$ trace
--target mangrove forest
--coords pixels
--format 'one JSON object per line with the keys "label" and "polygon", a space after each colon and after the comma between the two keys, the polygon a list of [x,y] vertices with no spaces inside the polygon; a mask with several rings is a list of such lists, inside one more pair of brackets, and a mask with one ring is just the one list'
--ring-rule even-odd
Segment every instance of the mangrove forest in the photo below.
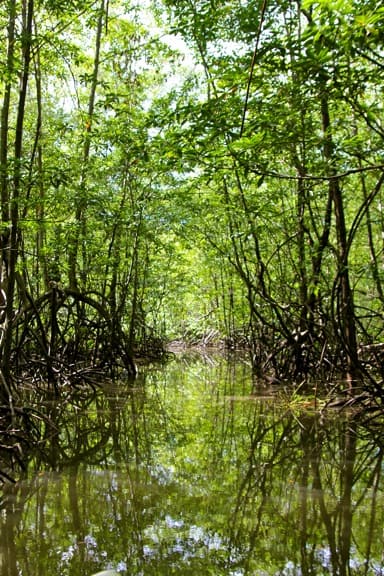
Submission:
{"label": "mangrove forest", "polygon": [[49,416],[38,409],[43,390],[54,400],[70,401],[72,392],[94,393],[100,380],[122,378],[134,385],[138,369],[149,362],[169,360],[178,350],[215,348],[225,354],[244,354],[254,376],[278,388],[291,384],[327,397],[332,401],[380,413],[384,396],[384,6],[372,0],[4,0],[0,5],[0,416],[2,454],[22,463],[21,444],[36,441],[42,420],[49,426]]}

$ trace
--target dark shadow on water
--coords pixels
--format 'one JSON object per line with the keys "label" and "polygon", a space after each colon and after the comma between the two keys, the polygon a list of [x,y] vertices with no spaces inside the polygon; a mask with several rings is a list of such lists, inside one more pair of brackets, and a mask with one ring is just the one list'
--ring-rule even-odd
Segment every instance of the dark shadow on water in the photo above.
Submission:
{"label": "dark shadow on water", "polygon": [[207,361],[182,359],[161,367],[148,367],[133,385],[124,383],[104,384],[92,398],[80,394],[75,402],[47,403],[51,426],[41,421],[43,442],[40,450],[29,456],[25,473],[16,484],[4,484],[0,522],[0,576],[39,575],[88,576],[110,568],[124,575],[260,575],[384,575],[383,554],[384,499],[383,495],[381,434],[362,427],[358,415],[351,412],[326,414],[297,410],[272,400],[266,388],[259,399],[253,395],[252,373],[246,362],[229,362],[217,356]]}

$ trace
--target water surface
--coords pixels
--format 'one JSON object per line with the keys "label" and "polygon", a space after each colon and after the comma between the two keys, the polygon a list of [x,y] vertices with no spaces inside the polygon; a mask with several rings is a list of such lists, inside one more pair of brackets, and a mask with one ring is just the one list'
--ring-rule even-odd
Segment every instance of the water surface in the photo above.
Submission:
{"label": "water surface", "polygon": [[343,575],[384,574],[384,512],[381,429],[377,424],[370,430],[360,425],[360,418],[352,413],[323,414],[309,408],[291,410],[283,403],[275,401],[266,388],[259,396],[250,394],[255,386],[247,363],[187,357],[143,372],[132,389],[126,382],[105,386],[91,399],[84,394],[74,405],[67,403],[50,407],[50,417],[56,422],[57,434],[47,427],[47,443],[42,451],[29,460],[27,474],[14,486],[5,487],[0,522],[0,576],[89,576],[101,570],[114,569],[123,575],[185,575]]}

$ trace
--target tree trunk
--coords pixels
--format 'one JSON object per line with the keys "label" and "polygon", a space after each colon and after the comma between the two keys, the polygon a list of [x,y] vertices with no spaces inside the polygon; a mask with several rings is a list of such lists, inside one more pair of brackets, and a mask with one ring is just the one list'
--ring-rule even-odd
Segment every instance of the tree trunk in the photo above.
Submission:
{"label": "tree trunk", "polygon": [[337,238],[337,269],[336,288],[337,292],[336,309],[336,324],[340,334],[347,361],[347,371],[346,375],[350,385],[357,375],[358,370],[357,349],[354,300],[349,277],[349,266],[347,234],[343,198],[339,179],[336,174],[334,148],[332,137],[332,128],[327,97],[324,91],[321,101],[322,128],[324,136],[324,156],[327,167],[329,192],[334,206],[335,222]]}
{"label": "tree trunk", "polygon": [[82,166],[75,215],[75,230],[68,250],[69,258],[69,284],[72,289],[78,288],[78,276],[77,272],[79,265],[79,247],[82,239],[82,265],[80,268],[80,276],[83,290],[85,288],[87,272],[87,253],[85,247],[85,242],[87,230],[86,216],[87,206],[87,182],[90,153],[92,124],[94,117],[94,111],[98,81],[100,61],[101,41],[105,17],[105,0],[101,0],[97,25],[95,47],[95,51],[91,87],[88,102],[88,107],[87,116],[84,129],[84,138]]}
{"label": "tree trunk", "polygon": [[[14,312],[16,279],[16,267],[18,258],[19,242],[19,203],[22,179],[23,139],[25,109],[31,54],[32,26],[34,7],[34,0],[29,0],[23,3],[22,10],[23,15],[21,75],[19,97],[17,109],[14,150],[14,163],[12,184],[13,184],[11,196],[6,182],[2,182],[2,200],[6,203],[2,208],[3,224],[7,223],[9,230],[9,237],[7,245],[3,247],[3,254],[6,264],[6,298],[4,328],[4,339],[2,343],[2,350],[1,367],[3,376],[6,382],[10,382],[11,366],[10,367],[13,335],[12,322]],[[16,12],[15,2],[10,5],[11,10],[8,31],[9,37],[8,62],[10,66],[14,60],[14,36]],[[11,94],[11,85],[8,85],[3,106],[2,120],[3,120],[1,144],[6,146],[8,130],[9,99]],[[2,165],[5,169],[4,178],[7,178],[7,152],[2,149]]]}

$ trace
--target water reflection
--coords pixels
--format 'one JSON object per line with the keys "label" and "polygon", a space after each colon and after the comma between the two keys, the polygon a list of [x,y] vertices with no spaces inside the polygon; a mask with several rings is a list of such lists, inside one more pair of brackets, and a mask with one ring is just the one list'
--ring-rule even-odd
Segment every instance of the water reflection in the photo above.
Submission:
{"label": "water reflection", "polygon": [[122,384],[102,389],[94,398],[80,397],[76,405],[46,406],[56,427],[46,426],[46,449],[29,460],[28,475],[14,486],[5,486],[0,524],[0,576],[49,574],[53,576],[89,576],[101,570],[114,568],[118,573],[133,575],[310,575],[314,574],[357,575],[384,574],[382,451],[380,436],[362,429],[355,414],[328,415],[286,410],[273,401],[247,396],[252,388],[252,378],[246,363],[229,363],[219,360],[204,362],[187,358],[161,369],[152,369],[143,374],[134,389]]}

